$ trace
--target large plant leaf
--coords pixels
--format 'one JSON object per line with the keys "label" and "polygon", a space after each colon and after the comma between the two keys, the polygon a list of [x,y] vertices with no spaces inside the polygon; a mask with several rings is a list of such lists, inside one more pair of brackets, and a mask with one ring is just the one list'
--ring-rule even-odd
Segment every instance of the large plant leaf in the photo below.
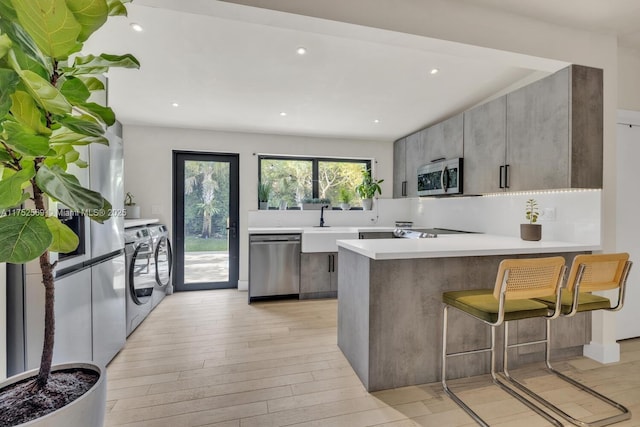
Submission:
{"label": "large plant leaf", "polygon": [[0,16],[7,20],[13,20],[13,21],[17,20],[17,16],[15,10],[12,5],[11,0],[0,0]]}
{"label": "large plant leaf", "polygon": [[0,58],[4,57],[11,48],[12,47],[12,43],[9,37],[5,34],[0,34]]}
{"label": "large plant leaf", "polygon": [[81,135],[96,137],[103,136],[105,129],[94,117],[87,115],[83,115],[79,117],[68,115],[60,118],[59,122],[69,129]]}
{"label": "large plant leaf", "polygon": [[12,103],[11,95],[15,92],[17,86],[20,80],[18,74],[13,71],[8,69],[0,68],[0,117],[4,117],[9,111],[11,107]]}
{"label": "large plant leaf", "polygon": [[42,52],[51,57],[58,59],[66,59],[70,53],[78,51],[80,46],[78,42],[82,27],[66,4],[65,0],[23,0],[12,2],[18,17],[18,20],[24,29],[28,32]]}
{"label": "large plant leaf", "polygon": [[[0,19],[0,30],[9,36],[13,43],[13,50],[21,69],[25,70],[28,69],[36,72],[44,78],[48,79],[48,74],[52,66],[51,60],[44,56],[33,40],[21,26],[17,24],[16,19],[10,20]],[[1,12],[0,16],[4,16]]]}
{"label": "large plant leaf", "polygon": [[97,78],[96,77],[78,76],[79,79],[83,81],[88,90],[92,92],[105,90],[105,86],[103,82]]}
{"label": "large plant leaf", "polygon": [[99,117],[107,126],[112,126],[115,122],[115,114],[111,108],[100,105],[96,103],[84,103],[77,106],[95,116]]}
{"label": "large plant leaf", "polygon": [[95,137],[83,135],[77,133],[65,127],[62,127],[53,131],[52,136],[50,140],[51,144],[62,144],[83,145],[87,145],[93,143],[99,143],[104,145],[108,145],[108,139],[103,136]]}
{"label": "large plant leaf", "polygon": [[124,5],[124,3],[128,3],[132,0],[106,0],[109,8],[109,16],[127,16],[127,10]]}
{"label": "large plant leaf", "polygon": [[35,171],[32,169],[24,169],[19,171],[7,178],[0,180],[0,210],[5,209],[12,208],[20,204],[25,200],[25,195],[22,188],[23,184],[27,182],[35,175]]}
{"label": "large plant leaf", "polygon": [[36,182],[41,189],[48,195],[54,199],[59,201],[75,212],[83,213],[91,217],[100,217],[100,215],[91,215],[95,212],[103,209],[108,202],[98,193],[89,189],[82,187],[76,177],[68,173],[56,166],[50,167],[42,165],[36,175]]}
{"label": "large plant leaf", "polygon": [[19,211],[16,213],[8,216],[0,217],[0,262],[18,263],[16,264],[24,263],[37,258],[46,251],[51,244],[53,238],[44,217],[30,214],[26,211]]}
{"label": "large plant leaf", "polygon": [[[0,146],[0,163],[4,162],[8,162],[13,160],[13,159],[9,153],[3,148],[5,147]],[[0,170],[1,172],[1,168]],[[1,177],[1,173],[0,175]]]}
{"label": "large plant leaf", "polygon": [[137,69],[141,66],[139,62],[132,54],[118,55],[102,54],[99,56],[90,55],[84,56],[77,56],[74,61],[74,67],[63,68],[65,75],[71,75],[94,74],[107,72],[110,67],[131,68]]}
{"label": "large plant leaf", "polygon": [[68,101],[74,104],[78,104],[85,103],[91,94],[89,90],[86,86],[83,81],[75,77],[70,76],[66,78],[66,79],[60,88],[60,92],[66,97]]}
{"label": "large plant leaf", "polygon": [[63,115],[71,112],[71,106],[63,95],[53,86],[46,80],[37,74],[28,70],[20,72],[20,76],[27,89],[37,103],[49,113]]}
{"label": "large plant leaf", "polygon": [[36,133],[46,135],[51,134],[51,130],[46,127],[44,122],[45,120],[32,97],[26,92],[18,90],[12,96],[12,103],[11,112],[16,120],[31,129]]}
{"label": "large plant leaf", "polygon": [[64,224],[56,217],[50,217],[46,219],[46,223],[53,237],[51,245],[49,247],[50,251],[65,253],[71,252],[77,248],[79,243],[79,238],[69,227]]}
{"label": "large plant leaf", "polygon": [[7,136],[6,143],[12,148],[22,154],[29,156],[44,156],[48,155],[50,151],[49,140],[48,136],[38,135],[31,129],[19,123],[11,121],[4,121],[3,127]]}
{"label": "large plant leaf", "polygon": [[71,10],[77,22],[81,25],[81,29],[78,40],[82,42],[88,39],[90,35],[103,25],[107,21],[109,9],[106,0],[66,0],[67,7]]}

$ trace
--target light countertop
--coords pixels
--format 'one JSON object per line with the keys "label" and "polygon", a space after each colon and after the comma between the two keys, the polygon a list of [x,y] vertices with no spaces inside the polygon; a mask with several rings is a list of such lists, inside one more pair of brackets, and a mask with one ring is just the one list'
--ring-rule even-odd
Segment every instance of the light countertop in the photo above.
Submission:
{"label": "light countertop", "polygon": [[364,232],[391,232],[398,227],[388,226],[331,226],[325,227],[301,226],[296,227],[248,227],[248,234],[276,234],[321,233],[340,233],[351,232],[355,233]]}
{"label": "light countertop", "polygon": [[152,218],[148,219],[125,219],[124,222],[124,228],[128,228],[140,226],[149,224],[158,223],[159,219],[155,218]]}
{"label": "light countertop", "polygon": [[499,255],[532,254],[590,251],[600,250],[602,246],[577,243],[541,240],[536,242],[524,241],[516,237],[481,234],[465,234],[461,235],[440,235],[436,238],[410,239],[378,239],[356,240],[337,240],[337,246],[347,249],[375,260],[453,257]]}

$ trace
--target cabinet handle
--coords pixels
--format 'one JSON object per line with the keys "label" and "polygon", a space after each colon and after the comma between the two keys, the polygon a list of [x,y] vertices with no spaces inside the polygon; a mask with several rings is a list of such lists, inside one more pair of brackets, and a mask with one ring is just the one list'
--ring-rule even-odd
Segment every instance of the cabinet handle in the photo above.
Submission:
{"label": "cabinet handle", "polygon": [[503,184],[503,179],[505,166],[503,165],[501,165],[499,169],[499,188],[505,188]]}
{"label": "cabinet handle", "polygon": [[407,181],[403,181],[402,183],[402,187],[401,194],[404,198],[405,197],[407,196]]}
{"label": "cabinet handle", "polygon": [[509,185],[509,169],[510,165],[506,164],[508,165],[505,165],[505,188],[510,188]]}
{"label": "cabinet handle", "polygon": [[331,272],[335,272],[335,255],[333,254],[329,255],[331,256]]}
{"label": "cabinet handle", "polygon": [[328,256],[328,272],[331,272],[331,267],[332,267],[331,263],[331,259],[332,255],[330,253]]}

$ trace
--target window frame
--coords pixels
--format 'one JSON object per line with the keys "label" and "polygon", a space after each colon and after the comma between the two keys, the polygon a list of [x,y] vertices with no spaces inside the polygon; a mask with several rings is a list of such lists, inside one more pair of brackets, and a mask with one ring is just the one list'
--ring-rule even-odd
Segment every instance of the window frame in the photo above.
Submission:
{"label": "window frame", "polygon": [[319,162],[350,163],[360,163],[364,164],[367,170],[371,170],[373,161],[373,159],[355,158],[322,157],[306,156],[298,156],[276,155],[260,154],[258,157],[258,183],[262,184],[262,160],[283,160],[306,161],[310,161],[312,164],[312,198],[319,198]]}

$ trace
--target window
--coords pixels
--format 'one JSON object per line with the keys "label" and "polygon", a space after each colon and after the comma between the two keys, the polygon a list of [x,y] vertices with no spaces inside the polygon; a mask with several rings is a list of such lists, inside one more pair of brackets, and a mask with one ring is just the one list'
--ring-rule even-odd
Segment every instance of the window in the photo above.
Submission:
{"label": "window", "polygon": [[271,189],[269,197],[269,207],[276,208],[286,206],[290,208],[296,206],[305,200],[314,199],[328,199],[336,206],[339,202],[338,198],[341,187],[345,189],[355,197],[355,187],[361,182],[363,170],[371,169],[371,160],[313,158],[259,156],[259,171],[260,183],[267,183]]}

